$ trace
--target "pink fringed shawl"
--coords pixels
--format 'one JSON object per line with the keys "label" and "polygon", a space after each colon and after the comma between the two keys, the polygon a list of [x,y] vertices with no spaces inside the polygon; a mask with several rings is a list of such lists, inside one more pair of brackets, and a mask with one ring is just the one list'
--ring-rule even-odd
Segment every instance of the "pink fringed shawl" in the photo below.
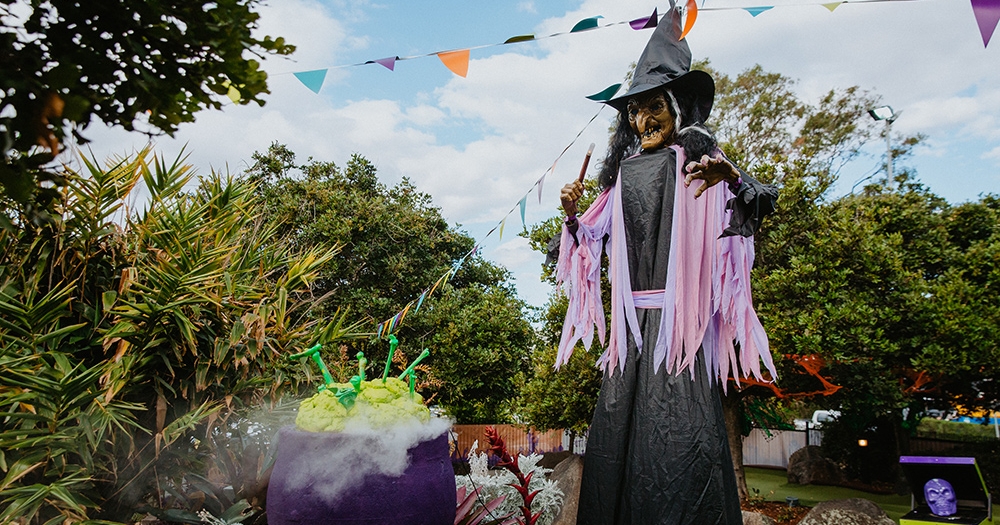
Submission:
{"label": "pink fringed shawl", "polygon": [[[666,363],[669,370],[677,372],[688,370],[693,376],[698,347],[705,348],[705,361],[710,377],[739,379],[750,375],[763,382],[760,360],[776,378],[765,332],[752,306],[750,275],[754,257],[753,238],[738,236],[720,237],[730,218],[725,203],[733,197],[726,184],[716,184],[697,199],[693,197],[697,183],[685,188],[682,166],[685,160],[683,150],[673,145],[677,158],[672,230],[665,291],[633,293],[631,289],[619,177],[615,185],[603,192],[580,218],[576,238],[564,226],[557,268],[557,281],[570,299],[555,366],[566,364],[578,340],[589,348],[592,343],[595,325],[600,342],[604,346],[606,331],[600,286],[600,267],[605,235],[609,237],[608,256],[612,298],[610,341],[597,363],[604,371],[624,370],[627,353],[627,333],[631,333],[639,352],[644,348],[636,314],[636,299],[649,308],[662,297],[662,316],[653,356],[655,369]],[[739,342],[741,353],[737,356],[734,342]]]}

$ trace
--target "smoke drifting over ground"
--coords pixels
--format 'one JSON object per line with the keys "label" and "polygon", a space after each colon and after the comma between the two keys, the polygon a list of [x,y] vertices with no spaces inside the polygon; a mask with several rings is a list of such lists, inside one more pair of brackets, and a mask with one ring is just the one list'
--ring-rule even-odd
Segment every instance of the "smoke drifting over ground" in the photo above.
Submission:
{"label": "smoke drifting over ground", "polygon": [[449,420],[433,417],[426,423],[413,420],[385,429],[373,429],[351,420],[343,432],[335,433],[315,433],[315,439],[310,439],[308,445],[297,451],[282,451],[293,453],[287,487],[293,490],[300,490],[310,487],[314,494],[321,496],[326,502],[335,503],[350,488],[361,484],[364,478],[371,475],[400,476],[409,467],[408,450],[420,443],[437,437],[448,431],[451,425]]}

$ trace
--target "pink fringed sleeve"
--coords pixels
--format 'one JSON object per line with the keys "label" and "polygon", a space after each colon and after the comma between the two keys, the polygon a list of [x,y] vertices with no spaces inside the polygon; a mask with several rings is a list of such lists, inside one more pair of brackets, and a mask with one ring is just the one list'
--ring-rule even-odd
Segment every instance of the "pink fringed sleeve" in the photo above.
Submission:
{"label": "pink fringed sleeve", "polygon": [[557,283],[568,298],[568,306],[555,365],[557,368],[568,361],[577,342],[582,341],[588,349],[592,343],[595,324],[602,346],[605,339],[605,324],[600,285],[601,258],[605,236],[610,232],[611,210],[610,198],[613,188],[603,192],[577,221],[578,226],[575,236],[570,231],[568,226],[563,225],[556,271]]}
{"label": "pink fringed sleeve", "polygon": [[[764,381],[760,361],[776,377],[765,332],[752,306],[750,276],[754,255],[752,237],[733,236],[721,237],[730,217],[725,205],[733,195],[724,183],[712,186],[697,200],[693,195],[697,184],[686,188],[683,183],[684,151],[674,145],[677,156],[675,180],[667,182],[676,184],[671,237],[665,288],[662,292],[662,314],[653,356],[655,368],[662,365],[674,372],[688,371],[693,375],[699,347],[704,349],[705,362],[710,377],[726,380],[750,375]],[[639,329],[628,267],[626,241],[619,181],[602,194],[579,220],[575,239],[567,227],[563,228],[557,271],[557,282],[568,297],[568,308],[556,361],[557,367],[567,362],[578,341],[588,347],[592,344],[595,326],[603,347],[605,339],[605,324],[600,285],[601,258],[607,236],[612,306],[610,336],[606,349],[597,364],[612,375],[615,368],[624,369],[627,352],[627,337],[630,332],[639,352],[643,351],[642,333]],[[736,354],[735,343],[739,343],[740,353]]]}

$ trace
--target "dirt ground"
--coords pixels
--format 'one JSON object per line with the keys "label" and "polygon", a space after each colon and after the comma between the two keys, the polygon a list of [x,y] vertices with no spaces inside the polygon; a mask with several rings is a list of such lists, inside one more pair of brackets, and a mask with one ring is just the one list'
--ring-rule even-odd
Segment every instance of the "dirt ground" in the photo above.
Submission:
{"label": "dirt ground", "polygon": [[787,503],[771,502],[748,502],[744,501],[741,504],[743,510],[761,513],[773,519],[777,525],[797,525],[800,520],[811,510],[811,507],[799,506],[793,507],[789,507]]}

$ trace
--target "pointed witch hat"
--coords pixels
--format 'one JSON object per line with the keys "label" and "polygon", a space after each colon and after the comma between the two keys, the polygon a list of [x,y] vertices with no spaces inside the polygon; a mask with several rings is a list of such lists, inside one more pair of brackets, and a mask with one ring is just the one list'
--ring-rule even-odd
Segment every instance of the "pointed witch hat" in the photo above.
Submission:
{"label": "pointed witch hat", "polygon": [[620,111],[624,111],[629,98],[658,88],[667,88],[675,92],[684,92],[694,95],[702,120],[707,119],[713,105],[715,90],[714,80],[708,73],[699,70],[691,71],[691,52],[686,40],[680,40],[681,30],[680,8],[673,8],[656,27],[638,61],[634,73],[633,80],[627,92],[605,102]]}

